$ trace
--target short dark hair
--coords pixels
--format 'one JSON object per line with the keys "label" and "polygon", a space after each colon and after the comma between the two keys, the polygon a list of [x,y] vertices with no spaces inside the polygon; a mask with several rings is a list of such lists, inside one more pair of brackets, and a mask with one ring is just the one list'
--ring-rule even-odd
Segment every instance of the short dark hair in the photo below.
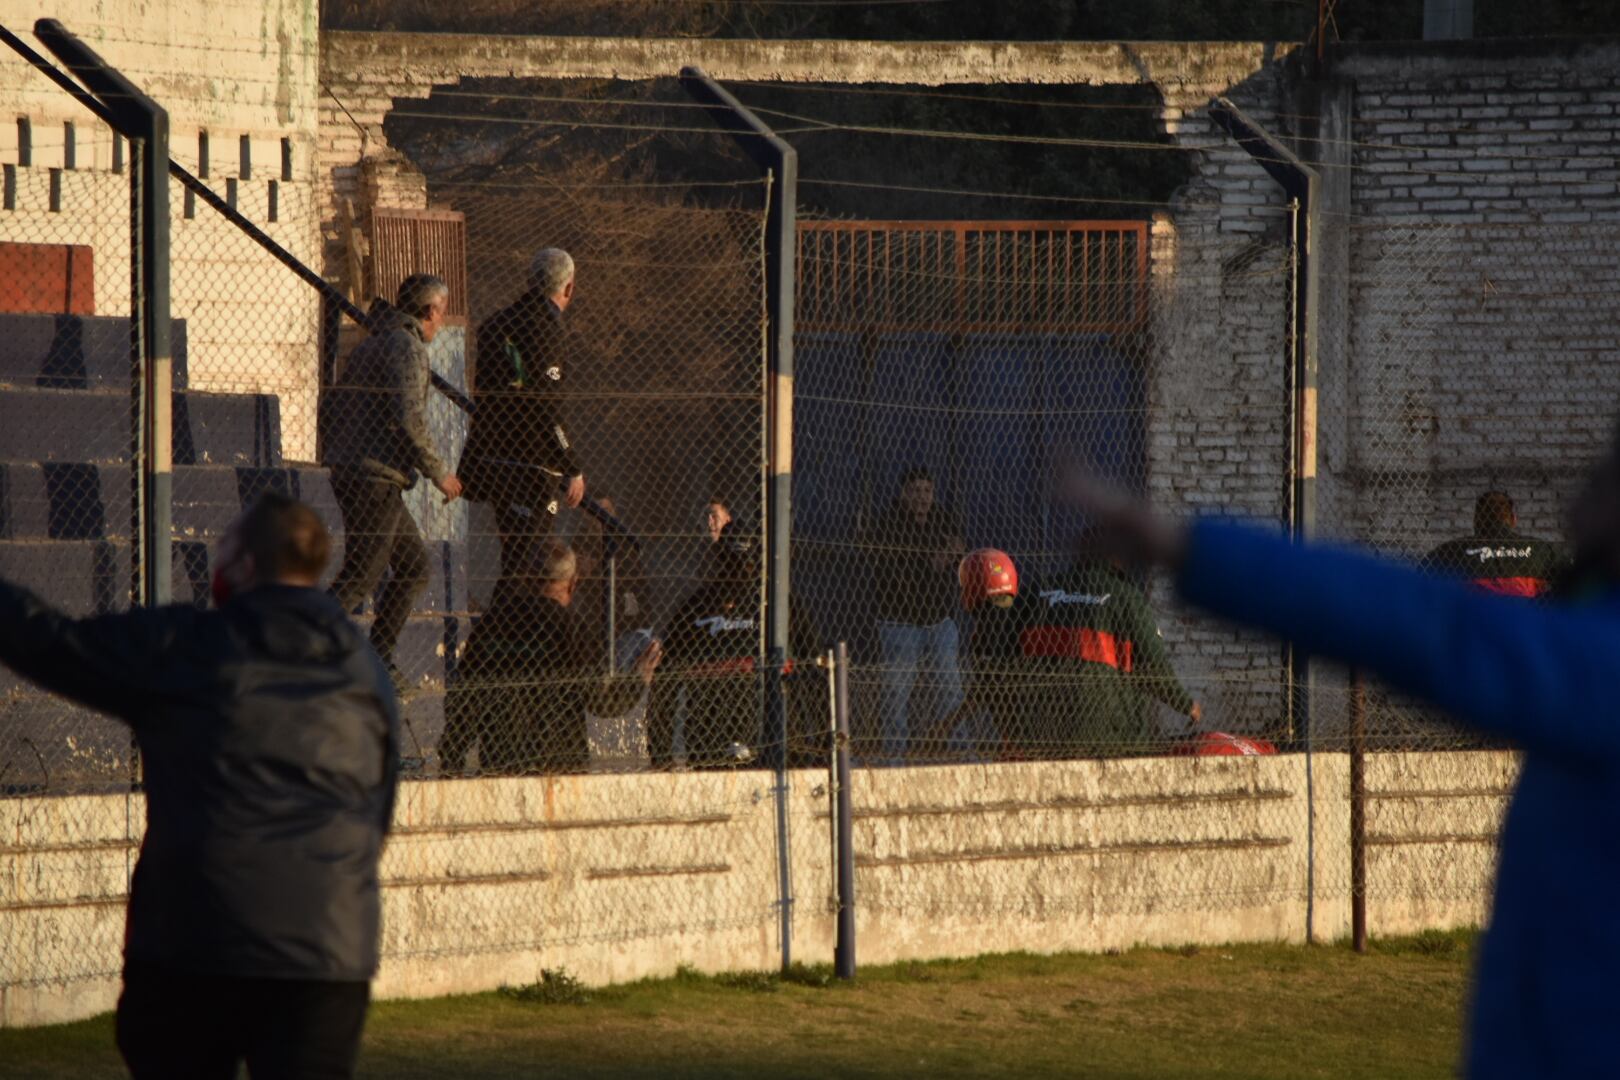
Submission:
{"label": "short dark hair", "polygon": [[279,492],[267,492],[259,497],[240,518],[236,524],[237,535],[244,552],[252,556],[256,575],[262,582],[288,578],[319,579],[326,567],[331,551],[330,535],[319,515],[308,505]]}
{"label": "short dark hair", "polygon": [[1499,535],[1511,529],[1516,521],[1516,511],[1511,497],[1505,492],[1494,490],[1481,494],[1476,502],[1474,514],[1474,526],[1476,535],[1483,536]]}
{"label": "short dark hair", "polygon": [[422,319],[428,315],[435,299],[442,294],[448,298],[449,288],[444,279],[431,273],[418,273],[407,276],[401,283],[396,294],[396,307],[406,314]]}
{"label": "short dark hair", "polygon": [[918,480],[926,480],[932,484],[934,479],[930,471],[925,466],[918,465],[909,467],[902,472],[899,483],[902,488]]}

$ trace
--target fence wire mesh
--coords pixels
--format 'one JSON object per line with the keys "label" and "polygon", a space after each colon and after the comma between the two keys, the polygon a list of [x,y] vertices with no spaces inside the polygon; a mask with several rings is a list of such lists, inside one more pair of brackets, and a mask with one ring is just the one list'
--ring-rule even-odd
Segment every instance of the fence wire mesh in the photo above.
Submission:
{"label": "fence wire mesh", "polygon": [[[1068,470],[1082,466],[1132,490],[1195,505],[1238,498],[1237,510],[1280,521],[1287,396],[1280,372],[1291,264],[1277,244],[1190,226],[1177,231],[1145,221],[941,222],[801,221],[797,361],[794,590],[824,636],[850,641],[857,898],[863,925],[901,916],[927,919],[947,933],[1004,918],[1026,927],[1028,943],[1062,939],[1081,924],[1190,910],[1233,911],[1295,905],[1312,891],[1305,760],[1190,761],[1205,728],[1280,740],[1288,725],[1279,650],[1175,608],[1159,583],[1111,561],[1063,492]],[[958,566],[965,551],[986,547],[1017,570],[1017,599],[965,607]],[[1207,401],[1233,381],[1233,371],[1199,361],[1222,331],[1232,333],[1231,353],[1257,376],[1245,409],[1212,422]],[[1263,311],[1269,326],[1220,326],[1234,301]]]}
{"label": "fence wire mesh", "polygon": [[[18,120],[3,170],[3,203],[0,207],[0,513],[0,578],[23,585],[76,617],[127,611],[139,595],[140,359],[131,264],[140,254],[130,205],[138,189],[129,143],[64,99],[48,118]],[[134,853],[127,802],[136,761],[128,729],[88,709],[47,695],[5,666],[0,670],[0,987],[31,986],[44,981],[78,981],[117,974],[123,922],[122,902]],[[33,99],[56,95],[42,75],[7,72],[8,89]],[[177,331],[173,349],[183,359],[186,339]]]}
{"label": "fence wire mesh", "polygon": [[[243,164],[203,179],[298,259],[327,269],[376,322],[360,331],[217,210],[176,188],[173,198],[175,600],[207,604],[213,545],[229,521],[265,489],[312,503],[340,541],[330,578],[398,675],[410,772],[384,869],[387,957],[432,960],[696,934],[756,944],[783,897],[773,762],[797,766],[788,813],[794,897],[803,915],[832,897],[825,680],[809,661],[836,640],[851,642],[859,905],[880,934],[887,916],[930,917],[943,940],[993,919],[1023,920],[1031,946],[1081,940],[1097,919],[1125,919],[1151,941],[1166,912],[1304,910],[1351,894],[1346,764],[1353,694],[1347,674],[1320,666],[1305,725],[1278,646],[1178,608],[1164,583],[1107,563],[1060,492],[1062,470],[1077,461],[1168,506],[1285,522],[1294,391],[1286,363],[1293,269],[1279,230],[1231,231],[1193,199],[1173,221],[800,222],[788,745],[767,727],[762,677],[765,185],[731,157],[710,163],[728,179],[613,182],[547,166],[428,169],[425,192],[378,173],[325,236],[318,189],[285,163],[277,175]],[[1343,221],[1348,269],[1325,275],[1319,530],[1509,591],[1541,594],[1562,568],[1559,513],[1612,423],[1615,229]],[[127,609],[137,573],[127,149],[87,122],[75,157],[35,123],[32,165],[7,165],[0,231],[8,348],[0,351],[0,575],[33,586],[73,615]],[[142,818],[126,729],[36,692],[6,671],[0,736],[0,822],[35,869],[0,902],[0,986],[113,976],[125,888]],[[1367,893],[1404,903],[1414,925],[1438,905],[1479,903],[1514,765],[1388,689],[1367,687],[1367,776]],[[962,610],[957,560],[980,545],[1005,551],[1021,580],[1015,603]],[[448,283],[443,322],[428,342],[400,287],[424,271]],[[569,251],[578,291],[563,311],[534,283],[539,251]],[[1271,739],[1283,755],[1192,761],[1211,731]],[[634,665],[649,637],[662,639],[662,661],[648,682]],[[423,383],[427,370],[469,395],[471,411]],[[566,481],[584,472],[586,509],[569,508]],[[469,488],[448,502],[432,481],[454,474]],[[1438,787],[1424,750],[1451,754]]]}
{"label": "fence wire mesh", "polygon": [[[176,472],[176,513],[209,503],[210,482],[233,514],[260,486],[278,486],[318,506],[341,543],[330,582],[392,670],[404,704],[406,765],[412,777],[466,782],[453,821],[442,817],[442,795],[408,784],[399,801],[400,841],[389,850],[384,889],[407,904],[411,885],[454,884],[456,901],[387,940],[390,958],[464,955],[758,925],[771,917],[775,881],[749,876],[772,865],[775,734],[763,728],[760,622],[764,184],[732,181],[700,193],[652,184],[608,189],[505,174],[491,180],[430,182],[433,209],[377,207],[357,236],[351,292],[371,314],[371,328],[322,339],[320,298],[224,220],[176,227],[176,298],[232,292],[210,362],[194,365],[192,379],[238,410],[218,479],[199,462]],[[554,817],[531,786],[497,778],[719,769],[734,777],[675,784],[604,776]],[[605,828],[615,842],[558,862],[551,832]],[[446,283],[443,313],[412,280],[425,273]],[[429,371],[469,399],[470,408],[428,386]],[[570,508],[568,481],[579,474],[588,506]],[[200,520],[186,529],[188,543],[212,537]],[[663,649],[656,671],[644,661],[649,639]],[[223,256],[235,270],[227,277],[203,269]],[[287,372],[279,391],[264,384],[264,371]],[[470,929],[459,913],[476,909],[485,916]],[[259,303],[280,317],[254,319]]]}
{"label": "fence wire mesh", "polygon": [[[952,761],[1099,757],[1166,749],[1161,705],[1186,729],[1196,702],[1175,675],[1142,581],[1103,558],[1060,493],[1062,468],[1079,461],[1136,490],[1146,490],[1151,341],[1148,224],[1137,222],[810,223],[801,229],[798,363],[795,587],[825,635],[851,641],[856,650],[854,741],[862,761],[894,765]],[[1019,578],[1017,599],[1005,610],[988,603],[964,613],[957,564],[967,549],[991,546],[1009,556]]]}

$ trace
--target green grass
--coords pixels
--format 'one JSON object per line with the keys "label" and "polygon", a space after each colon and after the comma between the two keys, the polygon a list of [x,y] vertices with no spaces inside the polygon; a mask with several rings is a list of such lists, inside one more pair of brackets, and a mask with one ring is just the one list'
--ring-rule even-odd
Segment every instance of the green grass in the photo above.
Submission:
{"label": "green grass", "polygon": [[[786,976],[754,973],[707,976],[684,969],[674,978],[586,990],[558,971],[535,987],[438,1000],[379,1003],[370,1014],[361,1076],[489,1080],[557,1074],[587,1077],[898,1077],[911,1075],[1016,1077],[1058,1075],[1110,1078],[1408,1078],[1452,1076],[1457,1055],[1460,1010],[1473,934],[1432,934],[1376,942],[1365,957],[1342,947],[1250,946],[1134,950],[1117,955],[1005,955],[864,969],[854,985],[833,981],[824,967],[797,968]],[[93,1078],[122,1076],[113,1046],[110,1016],[55,1028],[0,1031],[0,1076]]]}

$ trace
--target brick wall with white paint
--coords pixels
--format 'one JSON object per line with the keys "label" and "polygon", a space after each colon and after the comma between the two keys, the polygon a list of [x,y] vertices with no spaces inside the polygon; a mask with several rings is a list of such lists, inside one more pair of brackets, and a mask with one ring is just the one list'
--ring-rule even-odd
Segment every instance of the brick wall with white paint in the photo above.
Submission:
{"label": "brick wall with white paint", "polygon": [[1524,531],[1554,538],[1561,533],[1561,514],[1586,464],[1610,438],[1620,391],[1620,265],[1615,256],[1620,235],[1620,44],[1603,42],[1527,44],[1517,53],[1487,46],[1438,46],[1424,53],[1374,49],[1350,55],[1338,75],[1355,80],[1350,299],[1350,468],[1358,494],[1340,530],[1395,551],[1418,555],[1447,537],[1470,531],[1473,500],[1486,489],[1501,488],[1515,497]]}

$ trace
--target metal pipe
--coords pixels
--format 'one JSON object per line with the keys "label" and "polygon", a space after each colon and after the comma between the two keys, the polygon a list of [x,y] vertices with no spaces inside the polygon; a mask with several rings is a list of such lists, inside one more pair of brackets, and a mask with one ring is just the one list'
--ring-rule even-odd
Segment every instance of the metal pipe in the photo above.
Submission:
{"label": "metal pipe", "polygon": [[[1285,358],[1292,385],[1288,400],[1291,484],[1288,496],[1290,533],[1299,544],[1313,539],[1316,529],[1317,419],[1319,289],[1316,248],[1312,241],[1320,218],[1319,173],[1223,96],[1212,99],[1208,113],[1282,188],[1291,201],[1291,264],[1294,272],[1289,304]],[[1304,749],[1308,798],[1314,794],[1311,728],[1313,673],[1310,655],[1290,645],[1287,652],[1287,699],[1286,740]],[[1314,941],[1315,858],[1314,816],[1307,819],[1307,882],[1306,937]]]}
{"label": "metal pipe", "polygon": [[[136,443],[140,472],[138,501],[140,564],[136,598],[144,606],[167,604],[172,597],[172,384],[170,338],[170,252],[168,181],[168,116],[166,111],[55,19],[38,19],[33,33],[90,91],[86,96],[59,72],[50,76],[139,147],[131,161],[132,233],[132,373],[138,390]],[[56,70],[7,30],[4,41],[47,74]],[[87,96],[101,106],[89,106]]]}
{"label": "metal pipe", "polygon": [[855,862],[852,833],[852,798],[850,752],[850,713],[848,648],[846,642],[838,642],[835,662],[836,730],[835,734],[836,790],[836,812],[838,843],[837,882],[837,936],[835,950],[835,973],[838,978],[853,979],[856,973]]}
{"label": "metal pipe", "polygon": [[730,133],[761,169],[768,183],[765,238],[766,316],[765,355],[765,561],[766,583],[764,651],[765,731],[774,744],[773,756],[776,772],[780,929],[783,968],[790,966],[793,910],[789,825],[788,723],[783,677],[789,650],[793,372],[793,315],[795,295],[797,151],[698,67],[685,67],[680,76],[683,87],[694,100],[712,107],[707,112],[717,125]]}
{"label": "metal pipe", "polygon": [[1366,791],[1365,768],[1366,742],[1365,687],[1360,671],[1350,672],[1349,753],[1351,886],[1353,948],[1358,953],[1365,953],[1367,949],[1367,896]]}

